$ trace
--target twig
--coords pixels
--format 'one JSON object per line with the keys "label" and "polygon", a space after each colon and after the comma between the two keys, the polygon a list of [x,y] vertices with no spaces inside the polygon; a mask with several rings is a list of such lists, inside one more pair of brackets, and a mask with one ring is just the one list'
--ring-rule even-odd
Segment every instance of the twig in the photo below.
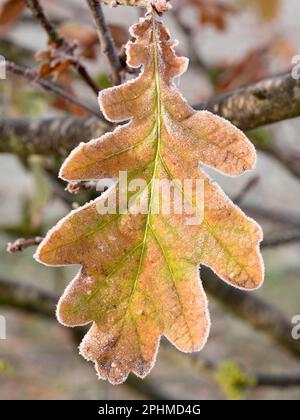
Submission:
{"label": "twig", "polygon": [[[164,356],[174,364],[177,366],[185,367],[200,375],[205,374],[209,375],[210,377],[214,377],[223,363],[216,363],[211,360],[204,359],[197,354],[196,353],[192,354],[188,357],[181,352],[175,351],[168,345],[164,345],[161,350]],[[272,387],[291,387],[300,386],[300,372],[274,374],[264,373],[250,373],[245,372],[245,376],[248,376],[253,384],[251,388],[267,386]],[[239,366],[242,372],[244,371],[243,367]]]}
{"label": "twig", "polygon": [[256,177],[251,178],[237,195],[233,200],[235,204],[239,204],[244,200],[246,196],[251,190],[257,186],[260,180],[260,177],[258,176],[254,176]]}
{"label": "twig", "polygon": [[300,341],[292,339],[291,330],[292,326],[290,320],[279,310],[252,293],[247,292],[236,289],[222,281],[210,270],[205,267],[201,267],[201,276],[204,288],[207,292],[221,303],[236,316],[246,321],[253,326],[256,330],[260,331],[300,358]]}
{"label": "twig", "polygon": [[26,239],[22,238],[18,239],[13,243],[8,243],[7,248],[7,252],[11,254],[18,253],[16,252],[21,252],[26,249],[30,247],[39,245],[42,242],[43,238],[41,237],[37,237],[30,239]]}
{"label": "twig", "polygon": [[58,300],[58,296],[55,294],[27,284],[23,284],[4,279],[0,279],[0,305],[3,305],[24,310],[30,313],[35,313],[50,318],[54,318],[56,304]]}
{"label": "twig", "polygon": [[122,81],[121,73],[123,69],[123,66],[117,51],[114,40],[108,25],[106,21],[102,6],[99,1],[95,0],[87,0],[87,2],[93,15],[94,20],[102,48],[107,57],[110,64],[112,75],[112,81],[114,85],[119,85]]}
{"label": "twig", "polygon": [[261,218],[272,222],[277,223],[291,227],[300,228],[300,218],[299,218],[293,214],[285,212],[277,211],[273,209],[265,208],[260,206],[247,204],[242,206],[242,209],[248,214],[256,218]]}
{"label": "twig", "polygon": [[6,71],[17,75],[22,77],[35,84],[47,91],[51,92],[67,101],[76,105],[98,118],[101,118],[101,115],[97,111],[85,104],[81,101],[68,93],[58,86],[48,81],[38,78],[37,73],[29,68],[22,66],[16,64],[8,61],[6,64]]}
{"label": "twig", "polygon": [[67,191],[71,194],[73,194],[75,195],[82,191],[95,190],[96,190],[97,184],[96,182],[92,181],[88,181],[84,182],[71,182],[67,184],[66,191]]}
{"label": "twig", "polygon": [[300,384],[300,374],[298,373],[292,373],[272,374],[258,373],[256,376],[256,386],[264,386],[285,387],[283,388],[290,387],[299,386]]}
{"label": "twig", "polygon": [[104,3],[115,7],[119,5],[131,6],[140,7],[144,8],[148,6],[150,2],[150,0],[97,0]]}
{"label": "twig", "polygon": [[[50,41],[51,41],[59,47],[63,46],[67,50],[71,50],[71,46],[57,31],[46,15],[43,8],[38,0],[26,0],[27,5],[31,10],[34,16],[40,23],[48,35]],[[82,78],[95,94],[98,95],[100,89],[89,74],[85,66],[77,59],[76,62],[72,63],[73,66],[78,72]]]}
{"label": "twig", "polygon": [[294,176],[299,179],[300,177],[300,158],[299,154],[293,153],[294,154],[283,152],[274,146],[267,144],[256,144],[256,142],[254,142],[254,143],[258,149],[269,155],[275,159],[282,165]]}
{"label": "twig", "polygon": [[[288,231],[283,233],[279,236],[271,238],[265,238],[262,244],[262,248],[269,248],[273,247],[280,246],[291,243],[300,241],[300,232],[292,232]],[[32,239],[26,239],[22,238],[18,239],[13,243],[8,243],[7,248],[7,252],[11,254],[18,252],[20,252],[29,247],[38,245],[42,242],[43,238],[41,237],[37,237]],[[71,194],[77,194],[81,191],[88,190],[95,190],[97,185],[95,182],[91,181],[92,182],[88,182],[68,183],[66,190]]]}
{"label": "twig", "polygon": [[33,16],[38,20],[48,35],[50,41],[54,43],[59,46],[64,44],[64,40],[63,39],[58,33],[54,27],[45,14],[43,9],[39,1],[40,0],[26,0],[26,3],[28,7],[32,12]]}
{"label": "twig", "polygon": [[176,22],[180,29],[187,38],[187,43],[189,62],[193,64],[197,68],[201,71],[205,71],[207,73],[209,69],[205,62],[201,59],[197,50],[195,43],[195,37],[196,39],[195,31],[188,25],[184,22],[180,14],[179,9],[174,8],[172,12]]}
{"label": "twig", "polygon": [[266,238],[263,242],[262,246],[265,248],[271,248],[289,244],[297,242],[300,242],[300,231],[288,231],[286,232],[282,232],[280,235],[269,238]]}
{"label": "twig", "polygon": [[23,157],[28,156],[33,153],[48,156],[64,157],[82,141],[86,141],[92,138],[96,138],[101,136],[111,129],[111,125],[104,121],[93,117],[83,118],[76,118],[69,116],[68,117],[33,119],[23,118],[0,119],[0,153],[13,153]]}

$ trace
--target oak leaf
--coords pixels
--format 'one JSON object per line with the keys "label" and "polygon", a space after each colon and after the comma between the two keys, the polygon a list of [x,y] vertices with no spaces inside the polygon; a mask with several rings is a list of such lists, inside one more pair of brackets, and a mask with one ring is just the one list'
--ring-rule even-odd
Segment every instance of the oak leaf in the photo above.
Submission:
{"label": "oak leaf", "polygon": [[[120,86],[100,92],[100,105],[107,119],[114,122],[129,121],[112,132],[76,148],[62,166],[60,176],[67,181],[92,180],[119,177],[119,171],[127,171],[128,179],[142,179],[147,185],[136,194],[130,191],[130,204],[128,209],[119,205],[114,214],[99,215],[99,208],[111,200],[121,187],[117,183],[98,199],[72,212],[50,231],[36,253],[37,260],[48,265],[81,264],[81,269],[60,300],[57,311],[59,321],[66,326],[76,326],[93,322],[80,347],[81,354],[87,359],[95,362],[99,376],[113,383],[122,383],[131,371],[142,378],[149,372],[154,364],[160,338],[163,334],[179,349],[185,352],[199,351],[204,345],[208,336],[210,324],[206,297],[199,278],[199,264],[209,266],[226,282],[243,289],[256,289],[263,282],[263,262],[258,248],[263,235],[259,226],[234,205],[198,165],[199,161],[229,175],[238,175],[252,168],[255,163],[255,150],[244,134],[227,121],[206,111],[196,112],[185,101],[175,86],[174,80],[186,71],[189,60],[177,56],[167,30],[153,11],[131,28],[131,34],[135,41],[127,44],[128,65],[142,70],[139,77]],[[189,212],[157,212],[158,193],[155,187],[156,180],[172,180],[176,191],[182,192],[180,182],[189,179],[204,182],[204,215],[202,223],[186,224]],[[192,209],[197,197],[194,189],[186,199]],[[134,212],[141,202],[147,204],[147,212]],[[195,206],[197,215],[203,211]]]}

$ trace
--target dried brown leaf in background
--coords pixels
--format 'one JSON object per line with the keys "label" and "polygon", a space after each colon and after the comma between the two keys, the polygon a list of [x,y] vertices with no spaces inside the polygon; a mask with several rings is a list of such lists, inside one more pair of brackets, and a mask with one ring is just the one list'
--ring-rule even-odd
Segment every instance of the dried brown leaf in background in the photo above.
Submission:
{"label": "dried brown leaf in background", "polygon": [[263,19],[268,21],[277,18],[280,12],[281,0],[253,0],[249,3],[254,4],[259,14]]}
{"label": "dried brown leaf in background", "polygon": [[[76,23],[68,23],[61,26],[59,30],[60,35],[67,41],[70,43],[75,41],[79,43],[78,44],[82,52],[82,56],[86,58],[93,59],[97,58],[97,53],[99,49],[99,38],[96,31],[94,29],[87,25]],[[120,25],[110,24],[109,28],[114,39],[116,46],[120,48],[127,43],[128,39],[128,32],[122,27]]]}
{"label": "dried brown leaf in background", "polygon": [[[138,179],[144,181],[144,187],[137,191],[127,190],[129,206],[118,205],[114,214],[99,215],[99,209],[114,199],[120,187],[117,183],[98,199],[71,213],[50,231],[36,253],[37,260],[48,265],[81,264],[81,270],[65,292],[58,305],[57,315],[62,325],[73,326],[94,322],[80,347],[81,355],[95,362],[99,376],[113,383],[123,383],[131,371],[141,377],[146,376],[154,364],[160,338],[163,334],[179,349],[185,352],[198,351],[205,345],[210,325],[206,297],[199,278],[199,263],[211,267],[224,281],[243,289],[256,289],[263,282],[263,264],[259,249],[262,234],[259,226],[234,205],[198,165],[199,161],[231,176],[240,175],[255,165],[255,150],[244,134],[227,121],[208,112],[196,112],[187,103],[174,85],[174,79],[186,72],[188,60],[177,56],[167,30],[153,11],[131,29],[135,42],[129,42],[127,47],[128,65],[143,70],[139,77],[120,86],[108,89],[100,93],[100,104],[107,119],[114,122],[129,121],[112,132],[75,149],[63,165],[60,175],[64,180],[73,181],[119,177],[119,171],[127,171],[128,181]],[[173,210],[175,192],[181,193],[185,180],[203,181],[205,195],[204,210],[199,206],[195,189],[184,197],[188,208],[181,212]],[[171,182],[174,189],[169,213],[162,211],[156,183],[159,179]],[[191,209],[199,223],[189,223]]]}
{"label": "dried brown leaf in background", "polygon": [[0,27],[5,26],[7,26],[13,23],[18,19],[22,12],[25,6],[25,1],[23,0],[0,0]]}
{"label": "dried brown leaf in background", "polygon": [[265,78],[269,75],[269,68],[268,63],[267,48],[258,48],[251,51],[240,61],[234,64],[228,65],[219,78],[217,85],[217,90],[219,93],[223,93],[231,91],[245,86],[256,82]]}
{"label": "dried brown leaf in background", "polygon": [[45,78],[48,76],[53,76],[54,78],[58,78],[60,74],[66,70],[71,66],[77,63],[80,56],[78,49],[78,45],[74,43],[66,46],[64,44],[59,46],[57,44],[50,41],[45,49],[36,53],[35,57],[37,61],[41,61],[38,74],[39,78]]}
{"label": "dried brown leaf in background", "polygon": [[234,15],[238,10],[232,5],[219,0],[187,0],[187,3],[189,3],[197,9],[199,13],[198,18],[200,23],[204,25],[212,25],[217,29],[221,31],[225,30],[227,27],[227,21],[228,17]]}

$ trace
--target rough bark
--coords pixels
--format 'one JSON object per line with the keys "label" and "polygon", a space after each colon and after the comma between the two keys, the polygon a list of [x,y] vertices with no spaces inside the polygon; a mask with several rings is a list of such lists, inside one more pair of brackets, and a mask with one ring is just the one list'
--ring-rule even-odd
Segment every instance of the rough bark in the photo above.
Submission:
{"label": "rough bark", "polygon": [[205,104],[200,104],[195,107],[197,109],[207,109],[228,119],[242,130],[246,131],[268,124],[287,119],[296,117],[300,115],[300,79],[297,80],[292,77],[291,73],[286,73],[282,75],[264,80],[257,83],[216,98],[211,100]]}
{"label": "rough bark", "polygon": [[26,156],[34,153],[49,156],[49,155],[65,157],[73,148],[81,142],[89,140],[94,137],[102,136],[109,128],[109,125],[96,118],[80,118],[66,117],[64,118],[49,118],[37,119],[15,118],[6,118],[0,121],[0,153],[13,153],[22,156]]}
{"label": "rough bark", "polygon": [[[258,83],[214,99],[206,103],[198,104],[196,109],[207,109],[230,120],[243,131],[247,131],[268,124],[300,116],[300,80],[296,80],[288,73],[282,76],[267,79]],[[111,129],[111,125],[95,118],[62,117],[49,119],[27,119],[5,118],[0,121],[0,152],[14,153],[24,155],[31,153],[37,153],[47,155],[65,156],[80,142],[89,140],[98,136]]]}

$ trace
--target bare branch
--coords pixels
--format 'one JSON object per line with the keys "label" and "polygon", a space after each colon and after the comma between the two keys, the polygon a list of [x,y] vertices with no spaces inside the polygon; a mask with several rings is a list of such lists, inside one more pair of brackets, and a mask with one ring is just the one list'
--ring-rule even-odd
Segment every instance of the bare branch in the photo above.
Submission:
{"label": "bare branch", "polygon": [[235,204],[239,205],[244,200],[246,196],[251,190],[257,186],[260,180],[260,178],[259,176],[255,176],[250,179],[238,194],[233,200]]}
{"label": "bare branch", "polygon": [[0,146],[0,153],[13,153],[22,156],[28,156],[33,153],[48,156],[65,157],[75,147],[81,142],[90,140],[92,138],[99,137],[109,130],[111,126],[103,121],[94,117],[86,118],[79,118],[69,117],[55,118],[30,119],[24,118],[0,119],[0,135],[1,139]]}
{"label": "bare branch", "polygon": [[248,214],[256,218],[260,218],[276,223],[289,226],[291,227],[300,228],[300,218],[293,214],[263,207],[255,205],[251,205],[247,204],[247,205],[242,206],[243,210]]}
{"label": "bare branch", "polygon": [[14,243],[8,243],[7,248],[7,252],[11,254],[13,254],[17,252],[21,252],[26,249],[30,247],[39,245],[42,242],[43,238],[41,237],[34,237],[36,238],[28,239],[21,238],[17,239]]}
{"label": "bare branch", "polygon": [[[200,375],[205,374],[211,377],[214,377],[220,367],[221,367],[222,363],[216,363],[211,360],[204,359],[196,353],[192,354],[188,357],[184,354],[180,352],[176,352],[168,345],[164,345],[161,350],[163,355],[174,364],[177,366],[185,367]],[[274,374],[264,373],[245,373],[245,375],[252,379],[253,387],[260,387],[264,386],[275,387],[294,387],[300,385],[300,372]],[[240,367],[242,372],[244,370]]]}
{"label": "bare branch", "polygon": [[100,41],[103,50],[107,57],[110,64],[112,74],[112,78],[113,84],[118,85],[122,82],[121,73],[123,69],[123,66],[117,51],[113,37],[106,21],[104,13],[101,5],[99,1],[95,0],[87,0],[89,6],[93,15],[94,20]]}
{"label": "bare branch", "polygon": [[34,71],[26,67],[17,65],[17,64],[10,62],[6,62],[6,71],[22,77],[49,92],[53,93],[67,101],[76,105],[98,118],[101,118],[101,114],[78,99],[74,97],[55,84],[45,80],[38,78],[37,73]]}
{"label": "bare branch", "polygon": [[[0,279],[0,305],[4,305],[10,307],[27,311],[27,312],[41,315],[54,320],[56,305],[59,297],[53,293],[44,291],[34,286],[22,284],[8,280]],[[208,360],[200,358],[197,354],[187,355],[176,351],[163,341],[162,346],[162,353],[175,364],[189,368],[200,375],[204,373],[211,375],[215,373],[220,365]],[[300,373],[286,374],[276,374],[252,373],[248,375],[254,379],[254,386],[296,386],[300,385]],[[145,394],[149,394],[154,399],[159,399],[161,394],[155,390],[147,380],[147,386],[140,390]],[[274,317],[274,309],[260,301],[257,308],[261,315],[262,305],[266,305],[265,310],[265,315]],[[140,387],[140,381],[136,379],[130,381],[129,385],[135,388]],[[281,323],[284,316],[279,312],[280,317],[277,320]],[[300,357],[300,344],[296,353]],[[273,335],[273,329],[270,329],[268,334]],[[248,321],[247,315],[244,320]],[[252,311],[249,312],[251,317]],[[271,313],[267,312],[271,309]],[[166,395],[165,399],[169,399]]]}
{"label": "bare branch", "polygon": [[27,284],[22,284],[4,279],[0,279],[0,305],[8,306],[14,308],[24,310],[30,313],[35,313],[50,318],[54,317],[56,305],[58,300],[58,296],[52,293]]}
{"label": "bare branch", "polygon": [[201,276],[205,290],[222,304],[235,315],[251,324],[256,329],[262,332],[287,349],[298,357],[300,356],[300,341],[292,339],[291,332],[291,323],[281,311],[261,299],[252,293],[236,289],[223,282],[209,269],[202,267],[201,272]]}
{"label": "bare branch", "polygon": [[124,6],[129,6],[142,7],[144,8],[148,6],[150,2],[150,0],[98,0],[98,2],[102,1],[101,2],[108,5],[115,6],[121,5]]}
{"label": "bare branch", "polygon": [[[294,117],[300,116],[300,96],[293,99],[293,96],[289,96],[291,91],[296,93],[300,86],[300,80],[293,80],[289,73],[280,78],[276,78],[277,83],[271,78],[248,87],[217,98],[209,102],[198,105],[198,108],[204,109],[208,109],[219,114],[220,116],[228,118],[240,128],[246,131],[264,125]],[[55,123],[56,127],[56,133],[52,132],[52,139],[55,143],[57,152],[52,148],[52,154],[62,155],[61,153],[62,149],[66,155],[75,147],[78,145],[78,141],[87,141],[98,136],[99,131],[103,135],[103,123],[96,120],[92,122],[90,118],[78,118],[68,119],[68,124],[76,126],[76,134],[74,138],[74,129],[64,130],[64,136],[61,135],[61,131],[65,126],[66,118],[57,118]],[[45,119],[27,120],[9,119],[0,122],[0,133],[2,141],[0,145],[0,152],[18,153],[18,147],[12,151],[10,141],[7,137],[8,133],[14,134],[14,139],[16,146],[20,143],[25,136],[28,140],[28,151],[30,147],[30,137],[32,142],[31,149],[31,153],[41,153],[44,148],[46,155],[49,151],[38,142],[44,143],[44,137],[39,139],[34,137],[34,132],[31,132],[32,128],[41,126],[45,123]],[[257,92],[265,85],[269,86],[269,95],[275,100],[258,101],[257,108],[251,105],[255,99],[251,98],[252,92]],[[16,131],[22,124],[22,135],[20,140]],[[95,128],[95,132],[86,131],[86,125]],[[105,130],[111,130],[111,126],[108,122]],[[289,85],[288,91],[284,92],[284,85]],[[247,104],[247,97],[250,97],[250,105]],[[42,131],[41,127],[35,130],[36,131]],[[19,150],[24,151],[21,146]]]}
{"label": "bare branch", "polygon": [[256,385],[259,386],[264,386],[285,387],[283,388],[290,387],[299,386],[300,384],[300,374],[298,373],[293,373],[271,374],[267,374],[261,373],[256,375]]}
{"label": "bare branch", "polygon": [[55,28],[49,20],[45,14],[43,9],[39,1],[40,0],[26,0],[26,3],[28,7],[32,12],[33,16],[38,20],[48,35],[49,39],[49,40],[58,45],[62,45],[64,42],[63,38],[59,35]]}
{"label": "bare branch", "polygon": [[180,12],[180,10],[175,8],[172,13],[178,26],[183,33],[187,39],[187,47],[188,51],[189,63],[193,65],[197,70],[197,68],[202,72],[208,72],[209,68],[202,58],[200,57],[196,43],[196,37],[195,30],[182,19]]}
{"label": "bare branch", "polygon": [[295,153],[290,153],[284,152],[275,147],[272,146],[272,144],[258,144],[254,142],[258,149],[262,151],[275,159],[281,164],[294,176],[299,179],[300,177],[300,155]]}
{"label": "bare branch", "polygon": [[71,194],[73,194],[75,195],[82,191],[92,190],[96,190],[97,184],[97,183],[93,181],[89,181],[85,182],[84,181],[82,182],[71,182],[67,184],[66,191],[67,191]]}
{"label": "bare branch", "polygon": [[[251,325],[256,329],[264,333],[286,349],[298,357],[300,357],[300,341],[292,339],[291,332],[291,323],[282,312],[277,309],[256,296],[247,292],[241,291],[230,286],[221,281],[216,275],[206,268],[202,266],[201,273],[201,277],[206,291],[213,297],[225,306],[231,312]],[[13,307],[30,308],[38,309],[39,305],[39,291],[34,292],[30,289],[28,294],[25,286],[18,286],[0,279],[0,304],[9,304]]]}
{"label": "bare branch", "polygon": [[263,245],[264,248],[271,248],[289,244],[297,242],[300,242],[300,233],[299,229],[298,231],[292,230],[294,231],[289,231],[283,232],[279,235],[268,238],[265,238]]}
{"label": "bare branch", "polygon": [[287,119],[296,117],[300,115],[300,79],[297,80],[293,78],[290,72],[283,75],[266,79],[257,83],[213,99],[207,102],[196,105],[195,109],[207,109],[230,120],[231,122],[244,131],[246,131],[269,124]]}

